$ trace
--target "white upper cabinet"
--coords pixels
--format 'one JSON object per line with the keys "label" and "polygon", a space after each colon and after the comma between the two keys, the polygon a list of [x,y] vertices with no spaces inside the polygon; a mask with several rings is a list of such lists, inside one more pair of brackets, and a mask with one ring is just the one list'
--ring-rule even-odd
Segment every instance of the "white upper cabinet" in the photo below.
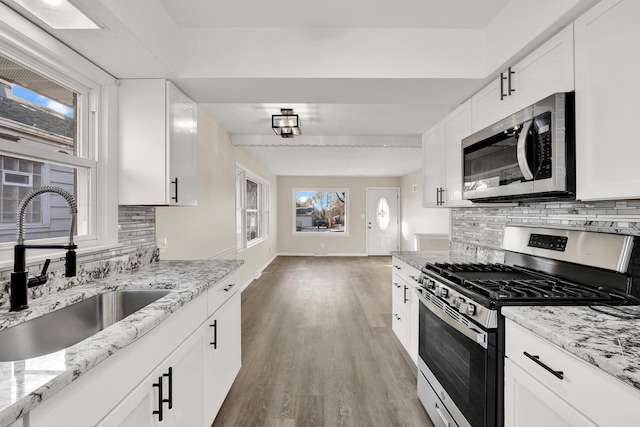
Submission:
{"label": "white upper cabinet", "polygon": [[119,203],[123,205],[167,205],[190,206],[196,205],[196,182],[197,113],[196,104],[187,97],[170,82],[163,79],[130,79],[120,81],[119,92]]}
{"label": "white upper cabinet", "polygon": [[473,115],[473,132],[480,130],[556,92],[568,92],[574,90],[573,25],[569,25],[529,55],[515,65],[506,69],[491,83],[472,97]]}
{"label": "white upper cabinet", "polygon": [[462,199],[462,155],[461,140],[471,134],[471,101],[468,100],[447,116],[431,130],[424,134],[423,139],[423,207],[435,207],[439,206],[448,207],[470,206],[471,202]]}
{"label": "white upper cabinet", "polygon": [[577,198],[583,200],[640,198],[640,176],[638,165],[640,150],[637,133],[632,130],[640,115],[640,81],[638,77],[640,70],[640,2],[636,0],[604,0],[575,21],[576,133],[576,172]]}

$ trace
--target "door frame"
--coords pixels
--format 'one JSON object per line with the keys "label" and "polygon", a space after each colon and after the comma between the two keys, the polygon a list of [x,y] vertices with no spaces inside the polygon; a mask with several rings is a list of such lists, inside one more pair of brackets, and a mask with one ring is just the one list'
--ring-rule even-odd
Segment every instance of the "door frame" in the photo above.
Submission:
{"label": "door frame", "polygon": [[366,248],[366,255],[370,257],[369,250],[369,233],[367,230],[369,218],[369,190],[389,190],[393,189],[397,190],[397,210],[398,214],[397,223],[396,250],[400,250],[401,223],[400,219],[401,217],[401,207],[400,202],[401,192],[401,188],[397,186],[383,187],[378,186],[374,187],[365,187],[365,218]]}

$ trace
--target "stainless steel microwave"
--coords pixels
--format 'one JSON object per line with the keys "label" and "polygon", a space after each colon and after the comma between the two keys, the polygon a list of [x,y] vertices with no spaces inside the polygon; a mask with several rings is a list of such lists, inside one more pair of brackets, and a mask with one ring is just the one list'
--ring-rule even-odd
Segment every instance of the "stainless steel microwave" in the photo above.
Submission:
{"label": "stainless steel microwave", "polygon": [[574,92],[553,94],[552,95],[462,140],[463,162],[463,199],[487,202],[500,201],[540,201],[560,199],[575,199],[575,147]]}

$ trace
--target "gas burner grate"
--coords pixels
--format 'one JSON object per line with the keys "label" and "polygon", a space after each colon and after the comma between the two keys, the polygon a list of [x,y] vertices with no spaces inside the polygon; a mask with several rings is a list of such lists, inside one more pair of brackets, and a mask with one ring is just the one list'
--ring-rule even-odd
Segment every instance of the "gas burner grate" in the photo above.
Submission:
{"label": "gas burner grate", "polygon": [[547,279],[532,279],[530,280],[484,280],[468,281],[464,284],[473,290],[490,298],[503,301],[508,300],[524,300],[528,299],[543,300],[552,300],[556,299],[569,300],[596,300],[609,299],[610,293],[596,288],[580,286],[559,280]]}

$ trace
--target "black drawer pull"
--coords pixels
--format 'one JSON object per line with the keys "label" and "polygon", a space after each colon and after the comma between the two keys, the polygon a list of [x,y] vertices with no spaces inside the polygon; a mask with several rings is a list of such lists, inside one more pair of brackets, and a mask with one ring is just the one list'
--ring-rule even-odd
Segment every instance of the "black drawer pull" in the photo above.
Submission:
{"label": "black drawer pull", "polygon": [[214,346],[212,347],[217,350],[217,319],[209,326],[213,328],[214,334],[213,341],[209,343]]}
{"label": "black drawer pull", "polygon": [[403,303],[405,303],[405,304],[409,301],[407,297],[407,292],[408,288],[405,284],[404,288]]}
{"label": "black drawer pull", "polygon": [[159,377],[158,378],[158,383],[153,383],[152,386],[158,388],[158,410],[151,411],[153,415],[158,415],[159,418],[158,418],[160,422],[163,421],[163,377],[161,376]]}
{"label": "black drawer pull", "polygon": [[163,374],[163,377],[168,377],[168,384],[169,388],[168,395],[168,399],[162,399],[162,403],[163,402],[168,404],[169,409],[172,409],[172,380],[172,367],[168,367],[168,372],[167,374]]}
{"label": "black drawer pull", "polygon": [[401,269],[401,267],[396,265],[393,265],[393,267],[399,270]]}
{"label": "black drawer pull", "polygon": [[396,288],[400,288],[402,286],[396,282],[393,282],[393,284]]}
{"label": "black drawer pull", "polygon": [[562,371],[556,371],[551,368],[539,360],[539,356],[535,355],[532,355],[525,351],[525,352],[522,353],[527,357],[546,370],[561,380],[563,380],[564,376],[564,372]]}
{"label": "black drawer pull", "polygon": [[174,181],[171,181],[171,184],[175,184],[175,197],[171,197],[171,199],[178,203],[178,178],[176,177]]}
{"label": "black drawer pull", "polygon": [[235,284],[231,284],[226,287],[222,289],[226,292],[228,292],[234,285],[235,287]]}

